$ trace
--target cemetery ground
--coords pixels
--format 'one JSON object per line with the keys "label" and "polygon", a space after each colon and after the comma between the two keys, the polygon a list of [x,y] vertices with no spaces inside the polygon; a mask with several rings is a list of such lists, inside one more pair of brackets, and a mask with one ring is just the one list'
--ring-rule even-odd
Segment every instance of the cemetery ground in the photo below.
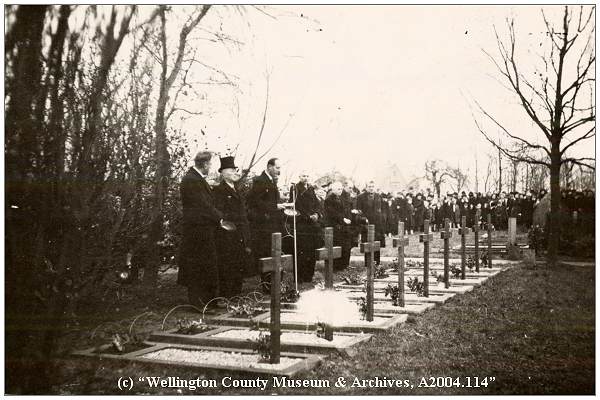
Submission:
{"label": "cemetery ground", "polygon": [[[331,382],[331,388],[228,389],[221,386],[190,391],[184,388],[150,388],[145,384],[136,383],[130,394],[331,394],[569,394],[594,394],[595,387],[595,266],[565,265],[551,269],[540,261],[535,267],[519,264],[491,278],[483,285],[468,293],[458,295],[421,315],[410,316],[406,322],[387,331],[373,335],[370,341],[357,345],[353,356],[334,354],[327,355],[318,367],[298,375],[293,379],[324,380]],[[90,302],[61,341],[62,356],[56,358],[53,394],[125,394],[116,387],[120,377],[176,377],[180,379],[216,379],[219,383],[225,375],[238,379],[253,379],[257,375],[214,371],[106,359],[78,358],[70,356],[71,351],[106,343],[109,332],[127,332],[133,319],[144,312],[152,311],[137,320],[133,331],[141,335],[160,330],[163,318],[168,311],[178,304],[186,304],[186,290],[177,285],[174,269],[161,273],[159,289],[150,291],[140,286],[128,287],[120,299],[108,292],[104,302]],[[439,377],[461,377],[488,378],[489,386],[476,388],[444,387],[419,387],[422,378]],[[382,388],[354,387],[350,385],[355,378],[368,380],[376,377],[411,381],[413,388]],[[200,314],[181,310],[171,317],[166,325],[173,328],[175,319],[185,316],[197,319]],[[417,256],[421,247],[416,238],[411,237],[411,246],[406,250],[407,256]],[[364,273],[364,264],[354,259],[352,272]],[[245,290],[250,291],[256,286],[256,279],[246,279]],[[334,384],[340,376],[348,383],[345,388],[337,388]],[[382,256],[394,256],[394,250],[390,247],[382,251]],[[334,281],[342,280],[340,274],[335,273]]]}

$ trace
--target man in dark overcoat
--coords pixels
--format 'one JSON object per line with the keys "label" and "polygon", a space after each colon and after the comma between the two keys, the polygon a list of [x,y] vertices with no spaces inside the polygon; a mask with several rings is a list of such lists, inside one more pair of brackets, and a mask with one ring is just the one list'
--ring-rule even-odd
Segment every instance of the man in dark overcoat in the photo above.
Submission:
{"label": "man in dark overcoat", "polygon": [[221,183],[213,189],[216,207],[222,212],[225,219],[235,224],[235,230],[218,230],[216,237],[219,272],[219,278],[220,296],[228,298],[241,294],[245,267],[251,254],[250,231],[246,208],[245,200],[235,187],[240,177],[236,166],[234,157],[222,157],[219,171],[221,175]]}
{"label": "man in dark overcoat", "polygon": [[178,284],[188,287],[188,297],[191,304],[196,305],[201,305],[218,296],[218,270],[215,234],[223,219],[223,214],[216,208],[211,188],[207,182],[206,177],[210,169],[212,154],[206,150],[197,154],[194,161],[196,165],[192,166],[182,180],[180,187],[181,199],[183,209],[182,222],[182,239],[179,258]]}
{"label": "man in dark overcoat", "polygon": [[[251,226],[252,242],[252,251],[256,268],[258,269],[258,258],[271,257],[271,234],[277,232],[283,232],[282,222],[282,213],[283,205],[279,204],[280,198],[277,182],[281,169],[279,159],[273,158],[267,162],[267,167],[262,174],[254,178],[252,187],[249,192],[247,197],[248,215]],[[264,292],[270,292],[270,273],[262,273],[261,278],[262,288]]]}
{"label": "man in dark overcoat", "polygon": [[339,182],[333,182],[330,193],[325,200],[324,205],[326,225],[334,228],[334,246],[341,246],[342,250],[342,257],[334,260],[333,270],[341,271],[349,266],[352,243],[351,210],[343,199],[343,185]]}
{"label": "man in dark overcoat", "polygon": [[[368,224],[375,224],[375,240],[380,242],[380,247],[385,247],[385,237],[382,214],[382,199],[375,191],[375,183],[372,181],[367,184],[367,190],[359,195],[357,199],[357,208],[361,211],[363,216],[368,219]],[[361,235],[361,242],[367,242],[367,226],[364,226]],[[374,252],[374,259],[377,265],[380,263],[380,252]],[[367,255],[365,255],[365,263],[366,259]]]}
{"label": "man in dark overcoat", "polygon": [[308,175],[302,172],[298,183],[290,188],[289,199],[290,203],[295,202],[295,209],[298,214],[296,217],[296,235],[298,278],[298,282],[311,282],[314,274],[316,259],[315,250],[323,245],[322,236],[322,223],[323,217],[320,202],[315,193],[315,189],[308,183]]}

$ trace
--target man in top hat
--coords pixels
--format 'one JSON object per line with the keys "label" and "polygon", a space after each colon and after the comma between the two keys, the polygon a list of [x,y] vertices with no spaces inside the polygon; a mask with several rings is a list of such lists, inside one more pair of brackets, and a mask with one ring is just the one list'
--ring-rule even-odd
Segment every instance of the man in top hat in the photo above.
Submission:
{"label": "man in top hat", "polygon": [[[281,210],[285,208],[285,204],[280,204],[280,195],[277,184],[277,181],[281,171],[280,159],[272,158],[268,160],[266,168],[261,175],[254,178],[252,187],[247,195],[248,215],[252,230],[252,251],[256,268],[258,269],[258,259],[264,257],[270,257],[271,253],[271,234],[277,232],[282,232],[282,214]],[[261,278],[262,288],[265,293],[269,293],[271,280],[270,273],[262,273]]]}
{"label": "man in top hat", "polygon": [[250,242],[250,231],[247,216],[245,200],[235,187],[240,178],[238,169],[235,165],[234,157],[224,157],[220,159],[221,163],[219,170],[221,177],[221,182],[213,190],[216,207],[220,210],[226,220],[232,222],[235,226],[235,230],[217,230],[216,242],[219,270],[219,280],[220,296],[228,298],[241,294],[245,266],[251,253]]}
{"label": "man in top hat", "polygon": [[189,303],[200,306],[218,296],[218,269],[215,236],[223,221],[223,213],[216,208],[212,191],[206,179],[210,169],[212,154],[206,150],[197,154],[194,160],[194,166],[190,168],[182,180],[180,187],[182,205],[183,209],[182,224],[183,231],[179,259],[178,284],[188,287]]}

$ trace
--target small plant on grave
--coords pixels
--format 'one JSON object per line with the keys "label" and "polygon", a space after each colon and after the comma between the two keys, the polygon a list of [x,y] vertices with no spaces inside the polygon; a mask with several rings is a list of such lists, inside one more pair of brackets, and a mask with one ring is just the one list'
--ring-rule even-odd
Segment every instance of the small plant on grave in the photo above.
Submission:
{"label": "small plant on grave", "polygon": [[423,262],[419,261],[410,260],[406,260],[405,263],[405,269],[418,268],[422,268],[424,267]]}
{"label": "small plant on grave", "polygon": [[442,274],[439,274],[434,271],[431,271],[431,276],[435,278],[438,283],[442,283],[444,280],[444,278]]}
{"label": "small plant on grave", "polygon": [[271,348],[271,338],[270,333],[266,333],[265,331],[261,331],[256,342],[254,343],[253,350],[257,352],[260,355],[262,362],[267,362],[270,360]]}
{"label": "small plant on grave", "polygon": [[261,306],[259,302],[249,297],[245,297],[235,304],[229,302],[227,306],[228,311],[231,315],[235,317],[246,318],[251,318],[257,314],[265,311],[265,307]]}
{"label": "small plant on grave", "polygon": [[451,274],[453,278],[458,278],[461,276],[462,272],[462,271],[461,267],[457,264],[451,264],[450,267],[450,274]]}
{"label": "small plant on grave", "polygon": [[361,285],[364,283],[364,279],[360,274],[356,273],[350,273],[343,278],[343,279],[346,284],[351,285]]}
{"label": "small plant on grave", "polygon": [[329,338],[327,337],[328,329],[330,334],[332,333],[332,329],[331,325],[324,322],[318,322],[316,326],[316,328],[315,332],[318,338],[324,339],[332,342],[333,338],[331,335]]}
{"label": "small plant on grave", "polygon": [[191,319],[187,318],[182,318],[177,320],[177,330],[174,332],[178,334],[188,335],[192,335],[204,332],[210,329],[210,327],[204,323],[202,319],[196,320]]}
{"label": "small plant on grave", "polygon": [[360,297],[357,301],[358,306],[360,315],[361,315],[361,319],[366,319],[367,315],[368,308],[367,306],[367,302],[365,297]]}
{"label": "small plant on grave", "polygon": [[374,269],[374,279],[383,279],[389,277],[389,275],[386,271],[386,268],[382,265],[377,265]]}
{"label": "small plant on grave", "polygon": [[480,257],[481,265],[484,269],[485,268],[489,267],[489,262],[488,253],[487,251],[483,251],[481,254],[481,259]]}
{"label": "small plant on grave", "polygon": [[419,281],[418,277],[414,277],[409,279],[408,279],[406,283],[410,290],[416,293],[418,297],[420,297],[424,296],[424,283]]}
{"label": "small plant on grave", "polygon": [[114,353],[119,354],[127,353],[133,351],[146,347],[143,342],[143,339],[137,335],[130,335],[126,333],[124,334],[116,333],[112,335],[111,340],[110,352]]}
{"label": "small plant on grave", "polygon": [[298,301],[300,297],[300,292],[296,290],[293,286],[285,282],[281,282],[281,296],[280,298],[282,302],[290,303],[294,303]]}
{"label": "small plant on grave", "polygon": [[466,263],[466,267],[470,270],[468,271],[473,271],[473,270],[475,267],[475,257],[470,255],[467,258]]}
{"label": "small plant on grave", "polygon": [[385,289],[385,297],[390,297],[394,306],[399,306],[400,304],[399,300],[400,298],[400,290],[398,285],[394,285],[388,284],[388,285]]}

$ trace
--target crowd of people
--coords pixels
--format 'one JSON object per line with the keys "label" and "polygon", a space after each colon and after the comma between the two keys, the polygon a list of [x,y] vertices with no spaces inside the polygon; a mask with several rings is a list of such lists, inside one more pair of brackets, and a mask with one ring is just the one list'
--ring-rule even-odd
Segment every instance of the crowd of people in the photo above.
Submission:
{"label": "crowd of people", "polygon": [[[351,249],[366,239],[367,224],[375,224],[375,238],[385,248],[385,237],[398,234],[398,222],[403,221],[407,235],[423,231],[424,221],[429,219],[432,230],[442,229],[447,218],[454,227],[459,226],[464,215],[468,227],[484,222],[491,215],[492,224],[498,229],[507,229],[508,217],[515,217],[519,226],[529,228],[533,225],[534,211],[546,195],[547,191],[520,193],[515,192],[485,193],[447,193],[443,196],[438,196],[430,190],[383,193],[370,181],[362,192],[349,182],[334,181],[319,187],[311,185],[308,174],[301,173],[297,182],[285,191],[278,183],[281,167],[278,158],[270,158],[264,171],[254,178],[248,193],[242,194],[237,186],[241,175],[233,157],[220,158],[220,183],[212,188],[207,181],[213,155],[206,150],[195,157],[194,163],[181,182],[181,197],[183,209],[183,234],[180,250],[178,283],[187,286],[190,303],[202,305],[216,297],[230,297],[240,294],[245,273],[249,270],[258,271],[259,259],[271,256],[271,233],[283,232],[282,251],[287,254],[296,254],[297,278],[299,283],[312,281],[316,262],[316,249],[323,246],[322,228],[328,226],[334,228],[334,245],[342,247],[342,257],[334,260],[334,270],[342,270],[349,265]],[[562,204],[566,212],[593,213],[595,200],[593,191],[578,192],[564,191]],[[261,288],[267,293],[270,288],[270,273],[261,273]],[[375,252],[375,263],[380,263],[380,252]],[[477,221],[477,209],[481,217]]]}

